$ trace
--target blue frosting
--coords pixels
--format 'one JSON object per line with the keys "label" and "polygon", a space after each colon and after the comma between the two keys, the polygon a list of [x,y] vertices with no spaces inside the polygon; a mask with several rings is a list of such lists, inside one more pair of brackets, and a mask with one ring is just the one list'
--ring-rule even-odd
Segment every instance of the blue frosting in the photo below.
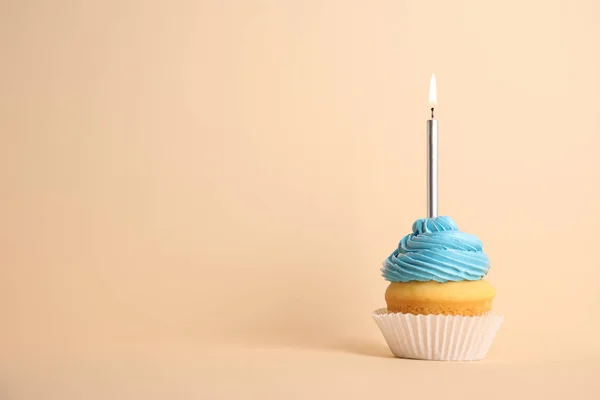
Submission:
{"label": "blue frosting", "polygon": [[439,217],[416,220],[412,228],[413,232],[401,239],[397,249],[383,262],[382,275],[389,282],[430,281],[444,282],[449,281],[478,280],[487,274],[489,267],[489,258],[482,250],[482,243],[476,236],[458,231],[456,224],[450,217],[443,216]]}

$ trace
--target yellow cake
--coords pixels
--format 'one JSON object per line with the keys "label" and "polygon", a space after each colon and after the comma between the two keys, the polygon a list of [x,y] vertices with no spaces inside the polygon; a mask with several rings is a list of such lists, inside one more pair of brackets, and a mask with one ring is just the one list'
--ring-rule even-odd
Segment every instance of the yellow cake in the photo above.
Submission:
{"label": "yellow cake", "polygon": [[388,311],[415,314],[437,314],[470,316],[481,315],[491,310],[492,306],[492,301],[495,295],[495,288],[484,279],[472,281],[442,282],[428,281],[392,282],[388,287],[385,294]]}

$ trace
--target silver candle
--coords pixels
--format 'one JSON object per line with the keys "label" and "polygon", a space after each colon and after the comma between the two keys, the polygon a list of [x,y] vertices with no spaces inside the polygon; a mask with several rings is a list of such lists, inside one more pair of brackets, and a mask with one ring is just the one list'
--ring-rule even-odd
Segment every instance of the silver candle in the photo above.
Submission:
{"label": "silver candle", "polygon": [[435,108],[437,104],[436,76],[432,74],[429,92],[429,101],[431,112],[431,118],[427,122],[427,214],[428,218],[433,218],[438,216],[438,122],[435,118]]}

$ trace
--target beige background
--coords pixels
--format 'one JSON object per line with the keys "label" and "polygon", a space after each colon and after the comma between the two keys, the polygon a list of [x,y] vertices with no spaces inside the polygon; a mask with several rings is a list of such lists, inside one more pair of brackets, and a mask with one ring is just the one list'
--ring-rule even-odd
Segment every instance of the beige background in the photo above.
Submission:
{"label": "beige background", "polygon": [[[330,398],[344,394],[348,398],[412,394],[420,387],[425,394],[506,396],[520,386],[523,394],[600,398],[598,374],[600,304],[598,259],[600,147],[600,4],[596,1],[192,1],[0,1],[0,174],[1,180],[0,399],[87,398]],[[429,76],[434,71],[438,79],[440,134],[440,213],[453,216],[462,230],[479,235],[493,263],[489,278],[499,292],[494,306],[507,318],[485,363],[445,364],[393,360],[369,313],[384,304],[379,265],[425,210],[425,125]]]}

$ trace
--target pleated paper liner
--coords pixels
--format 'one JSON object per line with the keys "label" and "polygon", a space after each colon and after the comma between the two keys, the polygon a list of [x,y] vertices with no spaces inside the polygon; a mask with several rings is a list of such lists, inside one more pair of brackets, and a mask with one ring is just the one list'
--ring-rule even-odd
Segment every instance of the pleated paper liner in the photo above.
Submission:
{"label": "pleated paper liner", "polygon": [[471,361],[483,359],[488,351],[504,317],[494,313],[490,313],[480,316],[424,315],[418,315],[399,313],[390,313],[384,308],[373,312],[373,316],[394,356],[402,358],[429,360],[452,361]]}

